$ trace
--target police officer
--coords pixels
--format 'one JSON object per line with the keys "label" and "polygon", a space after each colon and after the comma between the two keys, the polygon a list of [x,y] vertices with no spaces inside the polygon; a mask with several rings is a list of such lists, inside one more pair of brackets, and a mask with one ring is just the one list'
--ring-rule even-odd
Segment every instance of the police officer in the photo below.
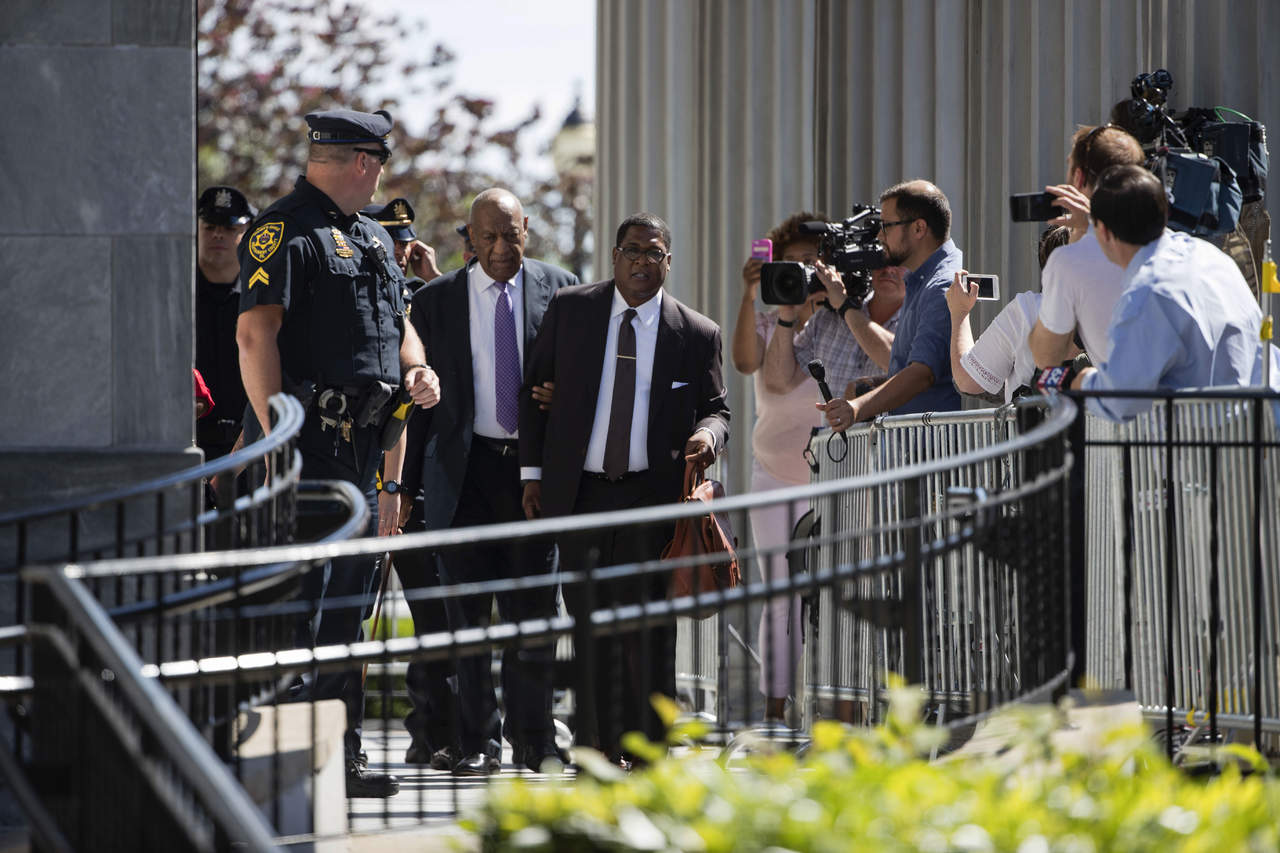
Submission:
{"label": "police officer", "polygon": [[417,287],[442,275],[436,264],[436,253],[432,247],[418,240],[413,227],[415,212],[408,199],[396,198],[384,205],[368,205],[361,212],[385,228],[395,242],[395,260],[406,276],[416,276],[416,285],[411,280],[411,291]]}
{"label": "police officer", "polygon": [[[399,512],[399,494],[374,491],[381,454],[380,431],[395,405],[395,389],[403,384],[419,407],[430,407],[438,401],[439,385],[412,325],[406,323],[402,273],[394,261],[394,244],[385,230],[357,212],[371,200],[391,152],[386,139],[393,125],[389,114],[334,110],[307,114],[309,149],[305,175],[297,180],[294,191],[259,215],[240,250],[241,311],[237,337],[244,385],[260,423],[269,425],[268,397],[284,389],[307,401],[307,415],[298,439],[305,479],[344,479],[358,486],[370,505],[372,530],[386,536],[395,530]],[[304,627],[316,645],[352,643],[360,639],[362,617],[368,612],[378,569],[375,557],[340,558],[309,573],[302,594],[310,601],[355,595],[363,607],[320,607]],[[395,777],[370,771],[359,744],[364,697],[360,670],[317,675],[306,698],[343,698],[347,705],[348,728],[345,740],[348,796],[390,797],[400,787]],[[387,479],[399,480],[403,456],[403,439],[385,460]]]}
{"label": "police officer", "polygon": [[211,186],[200,195],[197,205],[197,263],[195,320],[196,330],[195,366],[207,384],[215,406],[211,416],[197,421],[197,443],[208,461],[229,453],[237,439],[247,399],[241,379],[236,342],[236,329],[240,296],[237,248],[255,212],[242,193],[231,186]]}

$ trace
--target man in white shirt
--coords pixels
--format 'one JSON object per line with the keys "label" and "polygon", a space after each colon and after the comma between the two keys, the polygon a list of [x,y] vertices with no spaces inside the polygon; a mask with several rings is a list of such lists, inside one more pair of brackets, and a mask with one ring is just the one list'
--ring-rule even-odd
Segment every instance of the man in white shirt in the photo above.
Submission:
{"label": "man in white shirt", "polygon": [[[441,404],[426,417],[417,416],[409,422],[403,484],[384,482],[384,491],[402,485],[414,509],[407,528],[434,530],[523,520],[517,439],[523,366],[553,293],[578,281],[570,272],[523,256],[528,224],[519,200],[507,190],[492,188],[478,194],[472,205],[468,227],[478,260],[430,282],[414,293],[410,319],[441,378]],[[429,663],[412,662],[406,681],[414,711],[405,722],[412,739],[405,762],[452,769],[456,775],[485,775],[499,770],[502,736],[512,743],[515,763],[538,770],[545,758],[563,759],[555,747],[551,716],[550,649],[506,649],[503,653],[502,680],[505,717],[500,715],[487,653],[460,658],[457,669],[458,744],[447,743],[449,703]],[[510,544],[444,549],[437,554],[405,552],[397,556],[396,569],[406,590],[449,584],[550,574],[554,568],[554,550],[548,543],[525,541]],[[555,589],[551,586],[496,595],[500,617],[511,621],[555,615]],[[453,630],[488,626],[494,595],[445,599],[447,627]],[[436,600],[408,597],[418,634],[443,629]],[[451,745],[459,754],[438,754]]]}
{"label": "man in white shirt", "polygon": [[1031,352],[1037,366],[1054,367],[1067,359],[1074,332],[1078,331],[1086,351],[1096,364],[1106,353],[1106,333],[1113,309],[1121,293],[1121,272],[1103,256],[1088,219],[1089,201],[1097,175],[1112,165],[1143,164],[1144,156],[1140,143],[1124,130],[1109,124],[1092,128],[1082,127],[1076,132],[1068,162],[1069,183],[1046,188],[1060,197],[1058,203],[1068,212],[1050,223],[1067,225],[1072,231],[1071,243],[1054,253],[1045,265],[1042,276],[1042,296],[1038,318],[1029,337]]}

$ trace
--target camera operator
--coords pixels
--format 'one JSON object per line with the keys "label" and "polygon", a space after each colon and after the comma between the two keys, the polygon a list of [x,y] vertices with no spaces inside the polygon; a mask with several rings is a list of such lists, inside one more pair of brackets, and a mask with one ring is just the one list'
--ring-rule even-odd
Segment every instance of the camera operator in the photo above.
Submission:
{"label": "camera operator", "polygon": [[[892,336],[887,363],[889,380],[864,394],[819,404],[832,428],[838,431],[887,411],[896,414],[959,409],[961,399],[952,383],[949,352],[950,316],[944,296],[954,274],[963,267],[962,254],[949,237],[951,213],[947,198],[935,185],[921,179],[893,186],[880,195],[882,221],[880,235],[889,265],[905,268],[904,297],[897,329]],[[875,359],[878,343],[887,337],[875,328],[857,329],[858,318],[853,318],[849,326]],[[840,274],[820,263],[817,273],[828,286],[829,299],[844,292]]]}
{"label": "camera operator", "polygon": [[848,296],[838,273],[823,273],[828,267],[814,256],[811,260],[826,291],[818,297],[823,310],[816,310],[806,324],[797,321],[804,306],[780,305],[777,312],[776,331],[769,340],[764,354],[763,375],[765,389],[774,394],[786,393],[810,377],[806,366],[813,358],[822,361],[831,387],[848,389],[864,385],[871,386],[884,381],[892,342],[904,296],[903,271],[887,268],[871,272],[871,297],[858,308]]}
{"label": "camera operator", "polygon": [[[1161,180],[1139,165],[1109,167],[1099,178],[1092,197],[1091,212],[1099,246],[1109,261],[1122,269],[1122,291],[1109,328],[1107,359],[1096,368],[1085,368],[1071,383],[1072,388],[1087,390],[1150,390],[1250,384],[1258,361],[1261,312],[1234,260],[1208,242],[1166,228],[1169,204]],[[1138,414],[1150,408],[1150,399],[1090,398],[1089,410],[1117,420]],[[1060,369],[1042,375],[1041,387],[1060,386],[1071,378]]]}
{"label": "camera operator", "polygon": [[1146,159],[1139,141],[1122,129],[1108,125],[1095,127],[1081,127],[1074,135],[1068,162],[1068,184],[1046,187],[1059,198],[1058,204],[1067,212],[1048,224],[1067,225],[1071,230],[1071,243],[1053,254],[1044,267],[1042,278],[1042,296],[1038,317],[1029,338],[1030,348],[1037,367],[1057,366],[1067,358],[1074,334],[1077,330],[1089,356],[1096,364],[1106,356],[1107,329],[1116,303],[1122,292],[1122,272],[1106,260],[1088,223],[1089,201],[1094,183],[1101,172],[1114,165],[1142,165]]}

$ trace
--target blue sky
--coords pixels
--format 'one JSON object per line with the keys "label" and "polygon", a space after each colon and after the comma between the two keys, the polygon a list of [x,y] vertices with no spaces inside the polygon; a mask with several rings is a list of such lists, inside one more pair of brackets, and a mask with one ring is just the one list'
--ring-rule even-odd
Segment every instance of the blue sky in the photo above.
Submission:
{"label": "blue sky", "polygon": [[[457,56],[457,87],[468,94],[494,99],[498,110],[494,127],[523,119],[535,102],[542,106],[542,118],[526,135],[526,156],[536,156],[558,129],[571,108],[575,91],[581,91],[587,115],[593,114],[595,59],[595,0],[416,0],[363,0],[375,12],[426,20],[429,45],[443,40]],[[405,114],[404,121],[412,129],[414,116]]]}

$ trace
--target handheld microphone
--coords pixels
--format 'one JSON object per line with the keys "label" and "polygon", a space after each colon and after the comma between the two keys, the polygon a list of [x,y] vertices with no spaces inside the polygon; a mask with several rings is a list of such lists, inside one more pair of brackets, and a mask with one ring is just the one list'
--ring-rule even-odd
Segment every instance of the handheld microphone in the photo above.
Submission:
{"label": "handheld microphone", "polygon": [[[834,398],[826,381],[825,367],[820,359],[813,359],[808,363],[807,368],[809,372],[818,384],[819,390],[825,402],[829,402]],[[842,437],[845,436],[845,431],[840,429],[839,433]]]}

